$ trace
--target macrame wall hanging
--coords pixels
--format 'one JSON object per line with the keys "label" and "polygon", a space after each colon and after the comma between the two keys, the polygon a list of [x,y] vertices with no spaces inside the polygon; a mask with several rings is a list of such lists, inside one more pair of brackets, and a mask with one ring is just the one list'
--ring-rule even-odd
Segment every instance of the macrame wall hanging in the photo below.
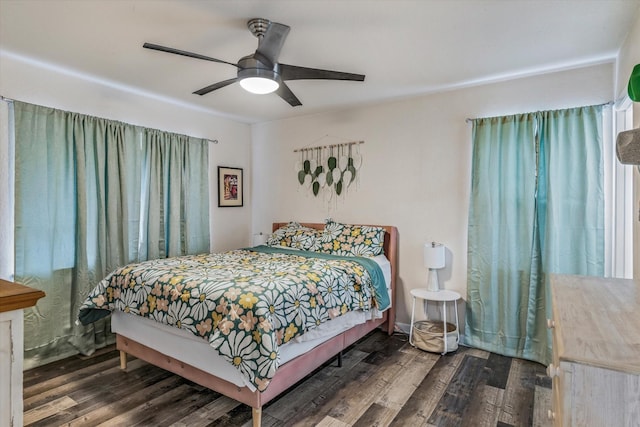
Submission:
{"label": "macrame wall hanging", "polygon": [[360,170],[362,163],[362,156],[360,152],[360,144],[364,144],[364,140],[343,143],[301,148],[293,151],[300,154],[295,166],[298,181],[302,189],[315,197],[321,197],[331,206],[337,203],[338,198],[344,195],[359,182]]}

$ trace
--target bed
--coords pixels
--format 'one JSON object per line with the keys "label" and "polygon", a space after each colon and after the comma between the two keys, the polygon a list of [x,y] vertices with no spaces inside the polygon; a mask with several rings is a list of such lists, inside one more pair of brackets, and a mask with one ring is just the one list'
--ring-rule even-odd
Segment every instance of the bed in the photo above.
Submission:
{"label": "bed", "polygon": [[[284,327],[278,328],[267,322],[265,329],[259,326],[264,319],[251,313],[251,288],[243,293],[238,305],[226,304],[233,309],[224,311],[229,317],[221,319],[213,309],[206,321],[193,322],[186,318],[176,328],[176,319],[169,325],[131,313],[148,310],[148,305],[142,307],[120,301],[120,307],[103,310],[107,305],[95,305],[95,301],[113,296],[114,289],[101,293],[94,290],[81,310],[80,320],[85,324],[94,321],[96,313],[100,316],[112,313],[112,329],[116,336],[116,346],[120,352],[121,368],[126,369],[127,353],[252,407],[253,426],[260,426],[263,406],[374,329],[382,326],[390,335],[394,330],[395,308],[394,302],[397,267],[397,229],[392,226],[370,226],[310,223],[273,223],[274,236],[279,236],[285,248],[266,246],[230,251],[232,271],[274,264],[272,276],[284,275],[280,259],[286,264],[292,256],[301,262],[295,274],[315,277],[316,282],[302,287],[311,288],[332,278],[334,267],[354,278],[353,289],[340,295],[350,302],[337,301],[335,307],[323,312],[324,318],[307,316],[305,321],[313,320],[318,324],[297,335],[289,333],[293,323],[284,329],[285,321],[274,322]],[[310,233],[326,236],[329,227],[347,227],[336,232],[354,236],[364,230],[378,229],[380,255],[368,257],[341,257],[342,251],[330,251],[330,255],[320,254],[320,239],[311,244],[299,236],[308,237]],[[203,338],[203,329],[222,329],[229,319],[236,319],[236,326],[246,326],[246,332],[225,332],[227,341],[220,342],[221,333]],[[165,272],[160,270],[136,275],[125,267],[126,277],[123,289],[145,280],[144,276],[165,277]],[[301,296],[309,310],[320,306],[319,301],[329,307],[328,296],[315,289],[312,298]],[[250,337],[259,343],[259,349],[252,352],[262,356],[253,360],[238,353],[237,348],[251,346]],[[199,303],[197,295],[189,294],[184,288],[165,292],[184,292],[175,299]],[[342,246],[357,254],[363,249],[353,241]],[[311,231],[279,234],[283,230],[290,230],[293,225]],[[340,245],[335,241],[326,240],[325,249],[338,249]],[[379,287],[369,286],[369,282],[380,281],[382,276],[386,293]],[[147,294],[160,295],[161,290],[147,286]],[[234,268],[234,259],[240,259],[240,267]],[[235,353],[228,348],[238,342]],[[207,262],[206,258],[196,258],[196,262]],[[270,345],[278,348],[269,354]],[[207,320],[213,317],[214,327]],[[338,285],[332,284],[335,294]],[[335,267],[324,266],[325,261]],[[186,268],[181,261],[179,268]]]}

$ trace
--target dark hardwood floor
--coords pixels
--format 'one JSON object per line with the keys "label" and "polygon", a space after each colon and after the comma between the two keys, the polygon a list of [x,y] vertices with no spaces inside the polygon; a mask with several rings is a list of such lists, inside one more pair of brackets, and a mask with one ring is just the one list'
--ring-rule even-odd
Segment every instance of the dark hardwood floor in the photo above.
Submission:
{"label": "dark hardwood floor", "polygon": [[[550,381],[539,364],[463,347],[444,356],[429,353],[413,348],[408,342],[406,335],[396,334],[390,337],[380,331],[375,331],[344,352],[342,368],[334,362],[328,363],[263,409],[263,426],[361,426],[547,426],[546,412],[550,407]],[[118,353],[111,346],[90,357],[76,356],[27,371],[24,375],[24,426],[31,426],[217,426],[251,426],[251,408],[139,360],[131,360],[126,371],[120,371]]]}

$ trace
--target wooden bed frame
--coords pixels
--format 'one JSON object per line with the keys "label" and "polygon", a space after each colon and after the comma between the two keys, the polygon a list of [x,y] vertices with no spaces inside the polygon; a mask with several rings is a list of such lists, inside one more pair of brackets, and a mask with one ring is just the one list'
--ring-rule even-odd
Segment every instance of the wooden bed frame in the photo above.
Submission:
{"label": "wooden bed frame", "polygon": [[[397,228],[393,226],[381,226],[385,231],[384,252],[391,265],[392,306],[383,315],[381,319],[370,320],[363,324],[358,325],[326,341],[306,353],[295,358],[280,366],[265,392],[253,391],[246,387],[240,387],[187,364],[179,360],[165,355],[156,350],[121,335],[116,335],[116,346],[120,353],[120,368],[126,369],[127,359],[125,355],[129,354],[238,401],[252,407],[253,427],[260,427],[263,406],[345,349],[379,326],[386,325],[386,329],[389,334],[394,333],[395,317],[395,299],[396,293],[398,234]],[[318,229],[324,228],[324,224],[316,223],[302,223],[303,226]],[[288,223],[273,223],[273,231]]]}

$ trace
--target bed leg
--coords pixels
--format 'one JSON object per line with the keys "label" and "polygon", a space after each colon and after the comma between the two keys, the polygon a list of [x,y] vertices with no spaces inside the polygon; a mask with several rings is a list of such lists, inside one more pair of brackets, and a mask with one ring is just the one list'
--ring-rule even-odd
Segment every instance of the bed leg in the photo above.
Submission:
{"label": "bed leg", "polygon": [[123,351],[121,349],[120,354],[120,367],[122,370],[126,370],[127,366],[127,354]]}
{"label": "bed leg", "polygon": [[342,355],[343,357],[342,351],[340,351],[337,356],[337,367],[341,368],[342,366]]}
{"label": "bed leg", "polygon": [[252,408],[253,427],[261,427],[261,421],[262,409],[261,407],[259,408]]}

